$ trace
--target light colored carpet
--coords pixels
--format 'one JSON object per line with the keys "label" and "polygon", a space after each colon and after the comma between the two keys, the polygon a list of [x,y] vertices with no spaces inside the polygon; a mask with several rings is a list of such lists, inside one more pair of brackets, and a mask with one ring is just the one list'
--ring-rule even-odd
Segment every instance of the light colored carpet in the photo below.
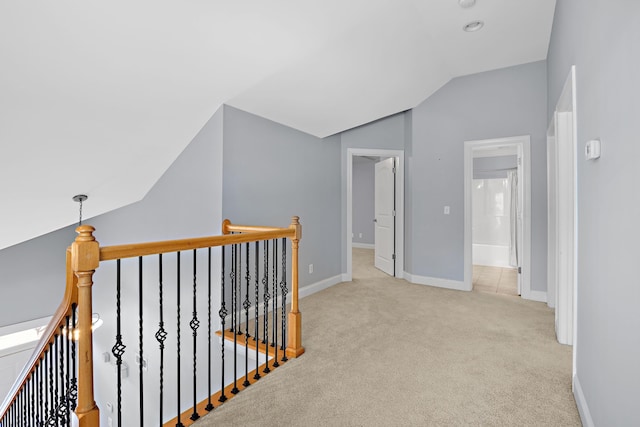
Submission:
{"label": "light colored carpet", "polygon": [[475,292],[460,292],[412,284],[389,277],[371,267],[370,251],[355,250],[354,255],[354,282],[340,284],[301,300],[305,354],[289,362],[197,422],[196,426],[426,426],[479,425],[488,426],[580,426],[580,421],[571,391],[571,348],[557,344],[554,336],[553,313],[545,304],[528,301],[515,297]]}

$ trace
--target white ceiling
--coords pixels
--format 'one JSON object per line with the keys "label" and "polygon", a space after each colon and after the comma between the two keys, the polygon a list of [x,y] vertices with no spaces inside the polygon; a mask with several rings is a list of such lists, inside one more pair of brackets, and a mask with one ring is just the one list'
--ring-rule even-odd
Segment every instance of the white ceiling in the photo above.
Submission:
{"label": "white ceiling", "polygon": [[[461,9],[455,0],[254,0],[236,1],[204,0],[125,0],[97,1],[3,0],[0,4],[0,229],[0,249],[76,222],[77,206],[70,197],[86,192],[85,216],[93,216],[140,200],[213,114],[225,103],[317,136],[324,137],[416,106],[453,77],[545,59],[556,0],[479,0],[473,8]],[[462,26],[475,19],[485,20],[485,27],[477,33],[463,33]]]}

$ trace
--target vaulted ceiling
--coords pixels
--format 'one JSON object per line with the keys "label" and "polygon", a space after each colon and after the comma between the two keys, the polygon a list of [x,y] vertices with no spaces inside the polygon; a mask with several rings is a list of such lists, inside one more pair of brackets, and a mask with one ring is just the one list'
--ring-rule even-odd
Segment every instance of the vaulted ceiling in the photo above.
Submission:
{"label": "vaulted ceiling", "polygon": [[[213,114],[225,103],[322,138],[415,106],[454,77],[546,59],[556,0],[477,0],[477,5],[463,10],[456,0],[269,0],[222,1],[218,0],[122,0],[100,1],[3,0],[0,7],[0,249],[76,222],[77,206],[70,198],[78,193],[90,194],[85,215],[93,216],[140,200]],[[484,20],[485,26],[478,32],[466,33],[461,27],[474,20]]]}

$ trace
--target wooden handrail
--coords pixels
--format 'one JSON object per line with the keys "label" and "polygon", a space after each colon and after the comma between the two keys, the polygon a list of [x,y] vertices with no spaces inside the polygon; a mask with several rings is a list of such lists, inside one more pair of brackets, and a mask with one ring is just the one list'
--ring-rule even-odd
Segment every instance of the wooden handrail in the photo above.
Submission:
{"label": "wooden handrail", "polygon": [[49,345],[54,342],[55,338],[59,333],[60,327],[64,325],[66,317],[71,315],[72,308],[73,304],[77,304],[78,299],[77,286],[77,279],[71,267],[72,259],[70,246],[66,252],[66,281],[65,292],[61,303],[51,319],[28,361],[19,375],[18,378],[10,390],[0,408],[0,419],[2,419],[22,388],[33,373],[37,364],[43,357]]}
{"label": "wooden handrail", "polygon": [[275,228],[268,231],[260,231],[247,234],[241,234],[185,239],[169,241],[129,244],[100,248],[100,261],[104,261],[150,255],[220,246],[281,238],[281,237],[292,238],[295,232],[288,228]]}
{"label": "wooden handrail", "polygon": [[301,314],[298,308],[298,247],[302,234],[298,216],[293,218],[289,227],[283,228],[260,226],[235,225],[226,219],[222,225],[223,236],[218,236],[145,243],[119,245],[101,248],[93,236],[94,228],[88,225],[79,226],[76,230],[78,234],[73,244],[67,249],[66,264],[66,284],[63,299],[47,327],[34,352],[16,382],[0,407],[0,421],[4,417],[22,388],[33,374],[38,364],[45,356],[47,349],[56,339],[65,325],[67,317],[72,315],[73,306],[77,304],[78,356],[78,397],[76,411],[80,427],[91,427],[99,425],[99,410],[94,399],[93,378],[92,295],[93,274],[102,261],[221,246],[283,238],[292,240],[292,294],[291,311],[288,315],[289,322],[286,353],[287,357],[297,357],[305,352],[301,342]]}

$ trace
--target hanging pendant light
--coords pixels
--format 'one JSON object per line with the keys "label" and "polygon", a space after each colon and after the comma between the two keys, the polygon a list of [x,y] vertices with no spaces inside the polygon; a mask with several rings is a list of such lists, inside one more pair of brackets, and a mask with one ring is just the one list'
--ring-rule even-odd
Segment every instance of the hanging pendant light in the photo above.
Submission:
{"label": "hanging pendant light", "polygon": [[83,202],[87,200],[89,196],[82,194],[77,195],[73,196],[72,200],[79,203],[79,219],[78,226],[82,225],[82,212]]}

